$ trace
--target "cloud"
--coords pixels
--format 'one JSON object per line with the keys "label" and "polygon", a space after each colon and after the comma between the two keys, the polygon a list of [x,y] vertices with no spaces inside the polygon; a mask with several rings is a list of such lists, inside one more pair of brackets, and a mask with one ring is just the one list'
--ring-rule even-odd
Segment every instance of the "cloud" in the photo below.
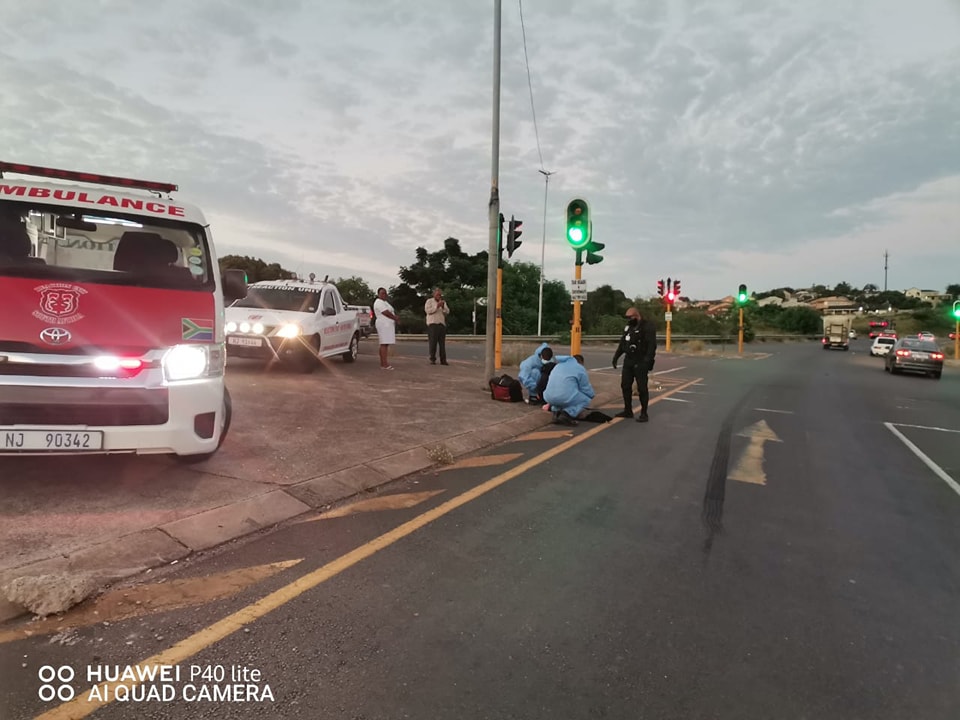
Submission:
{"label": "cloud", "polygon": [[[938,241],[960,226],[960,207],[949,195],[960,172],[960,11],[948,0],[872,0],[869,6],[826,2],[695,0],[642,4],[629,0],[528,2],[523,5],[527,53],[515,4],[504,4],[499,192],[504,213],[524,219],[525,244],[515,259],[539,262],[539,241],[546,234],[547,276],[567,280],[573,255],[562,241],[563,206],[575,195],[589,199],[606,261],[584,271],[593,287],[607,281],[632,294],[649,294],[659,276],[683,276],[685,290],[696,296],[723,296],[748,276],[752,287],[827,282],[819,255],[832,247],[835,281],[876,282],[876,266],[866,256],[887,244],[911,284],[945,286],[960,254],[955,242]],[[487,205],[490,193],[493,17],[489,7],[470,3],[330,0],[323,3],[171,0],[162,13],[143,12],[120,0],[99,0],[77,15],[66,0],[49,0],[39,5],[9,4],[0,33],[0,149],[4,157],[29,162],[173,180],[215,220],[219,250],[258,253],[269,259],[364,275],[374,284],[396,283],[395,269],[412,261],[416,245],[438,246],[451,234],[471,253],[488,246]],[[546,229],[542,227],[545,188],[530,107],[532,86],[543,162],[550,171]],[[899,255],[905,238],[911,238],[911,254]]]}

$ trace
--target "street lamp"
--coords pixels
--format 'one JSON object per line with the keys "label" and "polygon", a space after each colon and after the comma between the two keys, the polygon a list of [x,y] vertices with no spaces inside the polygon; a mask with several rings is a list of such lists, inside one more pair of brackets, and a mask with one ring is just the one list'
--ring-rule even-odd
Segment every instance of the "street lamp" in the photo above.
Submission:
{"label": "street lamp", "polygon": [[545,181],[545,188],[542,239],[539,287],[538,316],[538,337],[542,336],[543,293],[544,279],[545,246],[546,232],[547,202],[549,178],[556,171],[547,171],[542,169],[537,171],[544,175]]}

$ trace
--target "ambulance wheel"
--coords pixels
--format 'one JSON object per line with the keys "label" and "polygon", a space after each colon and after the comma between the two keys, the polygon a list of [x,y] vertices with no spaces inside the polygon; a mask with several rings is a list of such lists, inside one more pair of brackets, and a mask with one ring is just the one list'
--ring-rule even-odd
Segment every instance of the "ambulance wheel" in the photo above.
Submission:
{"label": "ambulance wheel", "polygon": [[355,333],[351,339],[349,348],[342,356],[345,363],[352,363],[356,361],[359,353],[359,333]]}
{"label": "ambulance wheel", "polygon": [[224,399],[221,417],[222,422],[220,436],[216,450],[207,453],[187,455],[176,455],[178,461],[184,464],[194,464],[204,462],[212,458],[222,446],[231,426],[232,416],[232,399],[226,386],[224,389]]}

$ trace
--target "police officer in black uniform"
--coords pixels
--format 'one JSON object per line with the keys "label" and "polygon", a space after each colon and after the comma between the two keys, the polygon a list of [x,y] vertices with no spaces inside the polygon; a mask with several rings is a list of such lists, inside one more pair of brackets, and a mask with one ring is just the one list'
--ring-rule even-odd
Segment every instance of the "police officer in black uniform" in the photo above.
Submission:
{"label": "police officer in black uniform", "polygon": [[644,319],[638,308],[632,307],[625,312],[628,323],[624,330],[612,362],[613,368],[617,369],[617,364],[621,356],[625,357],[622,372],[621,388],[623,394],[624,410],[616,416],[628,418],[634,416],[632,406],[633,384],[637,384],[640,401],[640,413],[636,418],[636,422],[648,422],[649,418],[647,413],[649,401],[648,374],[654,367],[656,348],[656,327],[652,321]]}

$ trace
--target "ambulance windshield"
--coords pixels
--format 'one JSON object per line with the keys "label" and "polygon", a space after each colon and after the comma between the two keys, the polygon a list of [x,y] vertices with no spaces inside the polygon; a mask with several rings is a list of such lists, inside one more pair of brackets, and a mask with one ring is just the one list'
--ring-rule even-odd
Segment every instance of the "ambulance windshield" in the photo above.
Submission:
{"label": "ambulance windshield", "polygon": [[214,281],[209,265],[209,253],[204,232],[199,227],[173,221],[152,221],[146,218],[106,217],[80,214],[68,209],[57,210],[41,206],[31,208],[20,203],[8,206],[0,203],[0,275],[46,278],[84,282],[184,289],[210,289]]}

